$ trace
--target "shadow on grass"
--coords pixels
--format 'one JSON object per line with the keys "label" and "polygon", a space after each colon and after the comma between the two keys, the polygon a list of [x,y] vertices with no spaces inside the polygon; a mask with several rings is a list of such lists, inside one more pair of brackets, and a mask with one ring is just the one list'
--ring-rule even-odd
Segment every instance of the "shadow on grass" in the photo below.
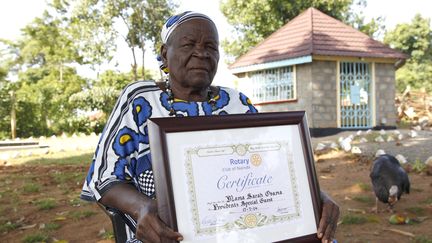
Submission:
{"label": "shadow on grass", "polygon": [[24,158],[20,158],[12,161],[12,165],[70,165],[84,165],[82,166],[90,165],[94,152],[86,152],[80,151],[82,152],[62,152],[44,155],[35,156]]}

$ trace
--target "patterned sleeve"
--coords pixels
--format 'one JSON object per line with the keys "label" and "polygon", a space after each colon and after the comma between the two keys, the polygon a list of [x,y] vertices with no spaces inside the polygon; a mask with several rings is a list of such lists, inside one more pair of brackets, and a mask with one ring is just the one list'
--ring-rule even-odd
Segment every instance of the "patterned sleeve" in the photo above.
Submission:
{"label": "patterned sleeve", "polygon": [[248,111],[245,113],[258,113],[258,111],[253,105],[251,101],[247,96],[240,92],[239,91],[240,100],[242,104],[248,107]]}
{"label": "patterned sleeve", "polygon": [[[149,102],[142,96],[138,96],[153,87],[141,82],[137,82],[126,87],[120,96],[113,110],[101,136],[80,197],[86,200],[98,200],[114,185],[121,183],[132,183],[137,185],[136,174],[137,160],[149,160],[149,151],[147,128],[147,120],[151,115],[152,109]],[[146,163],[150,166],[150,160]]]}

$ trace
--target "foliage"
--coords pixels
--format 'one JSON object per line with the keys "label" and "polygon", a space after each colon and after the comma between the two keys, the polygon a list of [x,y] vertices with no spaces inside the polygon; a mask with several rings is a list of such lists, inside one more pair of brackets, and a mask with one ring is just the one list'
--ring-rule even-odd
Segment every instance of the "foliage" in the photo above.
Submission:
{"label": "foliage", "polygon": [[384,40],[384,42],[410,56],[405,65],[396,71],[396,75],[397,87],[399,91],[403,91],[409,84],[413,89],[425,88],[429,91],[432,91],[432,30],[430,24],[430,19],[424,18],[417,14],[410,23],[398,24],[395,29],[386,33]]}
{"label": "foliage", "polygon": [[349,214],[342,217],[342,224],[350,225],[355,224],[363,224],[369,221],[368,220],[365,216],[353,215]]}
{"label": "foliage", "polygon": [[[158,52],[161,43],[159,37],[162,25],[167,18],[172,15],[173,10],[176,6],[169,0],[100,0],[90,1],[82,0],[78,2],[76,10],[73,13],[73,18],[85,21],[95,19],[101,19],[99,26],[96,22],[94,26],[89,26],[90,31],[94,31],[101,28],[111,36],[118,37],[122,37],[125,42],[131,51],[132,57],[132,71],[134,80],[138,80],[138,69],[137,58],[135,48],[141,49],[141,54],[143,71],[140,76],[144,80],[145,74],[144,56],[146,49],[146,41],[153,42],[153,51]],[[113,27],[117,24],[121,24],[127,32],[123,34]],[[84,39],[92,38],[91,34]]]}
{"label": "foliage", "polygon": [[34,243],[45,242],[47,241],[49,237],[47,235],[39,233],[34,234],[26,235],[22,240],[23,243]]}
{"label": "foliage", "polygon": [[238,57],[246,52],[289,21],[310,7],[316,8],[326,14],[343,21],[351,24],[370,35],[372,35],[379,30],[383,28],[381,18],[372,19],[371,23],[364,23],[364,19],[363,15],[354,13],[353,5],[365,8],[366,4],[366,0],[306,0],[295,0],[291,1],[277,0],[264,1],[256,0],[245,1],[239,0],[225,0],[221,2],[221,10],[231,25],[233,25],[238,36],[236,40],[231,41],[223,40],[222,45],[226,53],[234,57]]}
{"label": "foliage", "polygon": [[54,199],[52,198],[48,198],[50,199],[41,199],[36,202],[36,204],[39,210],[48,210],[52,209],[57,206],[57,205]]}
{"label": "foliage", "polygon": [[426,170],[427,165],[418,159],[416,159],[412,166],[413,171],[419,173],[421,173],[425,168]]}

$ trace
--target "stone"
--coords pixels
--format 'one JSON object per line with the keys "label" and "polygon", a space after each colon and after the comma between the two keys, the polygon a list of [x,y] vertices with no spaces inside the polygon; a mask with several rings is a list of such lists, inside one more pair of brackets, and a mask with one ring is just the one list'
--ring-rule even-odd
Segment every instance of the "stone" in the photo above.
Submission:
{"label": "stone", "polygon": [[404,111],[405,115],[410,119],[412,120],[416,115],[416,112],[415,112],[413,107],[410,107]]}
{"label": "stone", "polygon": [[369,141],[367,139],[363,137],[364,138],[362,138],[358,141],[361,143],[365,143]]}
{"label": "stone", "polygon": [[360,130],[358,131],[357,131],[356,135],[359,136],[363,135],[362,134],[362,131]]}
{"label": "stone", "polygon": [[378,143],[384,142],[384,140],[382,136],[379,136],[375,138],[375,142],[380,142]]}
{"label": "stone", "polygon": [[334,142],[332,142],[329,147],[334,150],[338,150],[339,148],[339,146]]}
{"label": "stone", "polygon": [[326,147],[326,145],[322,143],[318,143],[315,149],[315,151],[320,151],[325,149]]}
{"label": "stone", "polygon": [[40,135],[39,140],[45,140],[47,138],[45,136],[41,136]]}
{"label": "stone", "polygon": [[412,130],[410,130],[409,135],[411,138],[414,138],[418,136],[418,133],[416,131]]}
{"label": "stone", "polygon": [[429,122],[429,117],[425,116],[421,116],[423,117],[420,117],[418,121],[420,126],[423,128],[427,126]]}
{"label": "stone", "polygon": [[386,140],[387,142],[391,142],[396,140],[392,137],[394,136],[389,135]]}
{"label": "stone", "polygon": [[66,133],[62,133],[61,138],[65,139],[66,137],[67,139],[67,134]]}
{"label": "stone", "polygon": [[339,145],[344,139],[343,137],[339,137],[338,140]]}
{"label": "stone", "polygon": [[375,157],[380,157],[378,156],[382,155],[386,154],[384,150],[380,149],[378,149],[375,155]]}
{"label": "stone", "polygon": [[421,131],[422,129],[423,128],[419,125],[415,126],[412,128],[416,131]]}
{"label": "stone", "polygon": [[370,134],[372,131],[373,130],[369,129],[366,131],[366,134]]}
{"label": "stone", "polygon": [[424,161],[425,165],[430,166],[432,167],[432,156],[430,156],[425,162]]}
{"label": "stone", "polygon": [[398,154],[394,157],[402,164],[406,164],[407,162],[407,160],[403,155],[399,154]]}
{"label": "stone", "polygon": [[393,133],[396,135],[397,135],[401,134],[399,130],[395,130]]}
{"label": "stone", "polygon": [[431,156],[425,161],[426,169],[426,174],[430,176],[432,175],[432,156]]}
{"label": "stone", "polygon": [[351,150],[352,146],[351,145],[352,140],[348,137],[349,138],[346,138],[343,140],[342,141],[340,144],[341,148],[346,152],[352,151]]}
{"label": "stone", "polygon": [[397,137],[397,141],[398,139],[399,141],[403,139],[405,137],[401,134],[400,133]]}
{"label": "stone", "polygon": [[351,150],[351,153],[354,154],[361,154],[362,152],[360,148],[356,146],[353,146]]}
{"label": "stone", "polygon": [[54,139],[58,138],[55,136],[57,135],[53,135],[49,138]]}
{"label": "stone", "polygon": [[382,136],[386,134],[386,131],[383,129],[382,128],[379,132],[381,136],[382,134]]}

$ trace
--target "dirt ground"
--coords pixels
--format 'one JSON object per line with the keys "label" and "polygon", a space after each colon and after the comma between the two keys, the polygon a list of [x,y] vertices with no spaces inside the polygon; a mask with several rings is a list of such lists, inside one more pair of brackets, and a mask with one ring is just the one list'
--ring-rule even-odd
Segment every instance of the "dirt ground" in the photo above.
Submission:
{"label": "dirt ground", "polygon": [[[0,166],[0,242],[113,242],[111,225],[108,218],[97,205],[80,201],[78,197],[88,165],[86,161],[60,166],[56,164],[27,164]],[[398,214],[421,222],[415,224],[393,225],[389,223],[390,213],[386,212],[376,214],[369,212],[376,202],[372,191],[369,175],[370,168],[376,149],[383,147],[385,151],[393,151],[404,154],[409,161],[424,159],[430,151],[432,136],[432,132],[423,132],[416,138],[407,138],[399,144],[395,142],[387,143],[381,143],[371,142],[361,145],[364,152],[361,156],[339,151],[332,151],[316,156],[316,168],[321,188],[333,197],[340,205],[342,214],[336,236],[338,242],[370,242],[374,243],[389,242],[432,242],[432,177],[422,173],[410,172],[410,177],[412,188],[410,195],[403,195],[402,199],[396,204],[395,209]],[[313,139],[313,147],[319,142],[325,142],[337,141],[338,137],[346,136],[355,132],[347,132],[333,136]],[[413,236],[407,236],[389,230],[397,230],[413,234]],[[379,205],[384,209],[384,204]]]}

